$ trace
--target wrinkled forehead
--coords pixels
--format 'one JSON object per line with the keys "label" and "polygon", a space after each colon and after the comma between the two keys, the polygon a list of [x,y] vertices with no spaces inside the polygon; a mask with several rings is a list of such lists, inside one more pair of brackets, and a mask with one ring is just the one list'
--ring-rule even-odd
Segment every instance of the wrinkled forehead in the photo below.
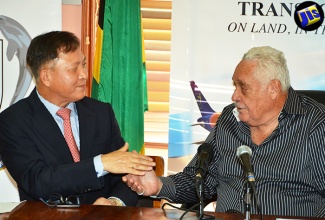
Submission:
{"label": "wrinkled forehead", "polygon": [[257,68],[258,63],[256,61],[248,60],[242,60],[236,67],[232,78],[234,82],[239,80],[243,81],[244,80],[251,80],[255,79],[255,75]]}

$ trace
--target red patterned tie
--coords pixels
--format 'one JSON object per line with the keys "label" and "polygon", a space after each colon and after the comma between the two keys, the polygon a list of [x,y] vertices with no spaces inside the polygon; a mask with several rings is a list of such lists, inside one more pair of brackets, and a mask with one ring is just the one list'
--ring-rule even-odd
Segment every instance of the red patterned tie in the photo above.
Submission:
{"label": "red patterned tie", "polygon": [[70,122],[70,116],[71,110],[67,108],[63,108],[57,111],[57,115],[58,115],[63,119],[64,123],[64,136],[66,141],[68,145],[73,158],[74,162],[79,162],[80,160],[80,154],[78,149],[74,138],[73,135]]}

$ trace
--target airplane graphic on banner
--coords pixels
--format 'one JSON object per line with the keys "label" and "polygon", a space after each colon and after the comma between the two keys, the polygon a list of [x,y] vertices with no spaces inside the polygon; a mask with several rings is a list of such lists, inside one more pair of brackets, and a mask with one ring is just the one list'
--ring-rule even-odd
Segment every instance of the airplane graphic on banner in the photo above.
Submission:
{"label": "airplane graphic on banner", "polygon": [[194,96],[195,98],[202,117],[198,118],[197,121],[198,122],[197,124],[193,124],[192,126],[196,125],[200,125],[201,126],[205,129],[209,131],[211,131],[214,126],[220,115],[220,112],[216,112],[212,109],[210,105],[202,93],[197,86],[194,81],[190,81],[191,88]]}

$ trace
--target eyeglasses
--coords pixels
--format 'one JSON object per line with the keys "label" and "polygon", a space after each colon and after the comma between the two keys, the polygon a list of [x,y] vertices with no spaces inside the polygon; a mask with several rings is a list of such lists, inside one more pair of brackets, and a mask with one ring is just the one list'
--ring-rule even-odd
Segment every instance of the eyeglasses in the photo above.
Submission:
{"label": "eyeglasses", "polygon": [[80,207],[80,202],[79,197],[78,197],[74,195],[69,196],[66,198],[65,198],[61,195],[57,193],[51,193],[48,200],[45,200],[42,198],[39,199],[48,206],[48,207],[53,208],[57,207],[68,208]]}

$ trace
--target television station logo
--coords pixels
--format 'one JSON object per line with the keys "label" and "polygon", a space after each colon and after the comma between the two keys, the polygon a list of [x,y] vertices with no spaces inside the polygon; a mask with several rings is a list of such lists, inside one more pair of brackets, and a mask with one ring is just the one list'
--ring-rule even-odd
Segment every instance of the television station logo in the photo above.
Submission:
{"label": "television station logo", "polygon": [[297,6],[297,7],[294,14],[294,19],[297,25],[302,29],[306,31],[312,31],[317,29],[322,25],[324,18],[324,13],[320,5],[314,2],[310,1],[305,1],[307,2],[303,2]]}

